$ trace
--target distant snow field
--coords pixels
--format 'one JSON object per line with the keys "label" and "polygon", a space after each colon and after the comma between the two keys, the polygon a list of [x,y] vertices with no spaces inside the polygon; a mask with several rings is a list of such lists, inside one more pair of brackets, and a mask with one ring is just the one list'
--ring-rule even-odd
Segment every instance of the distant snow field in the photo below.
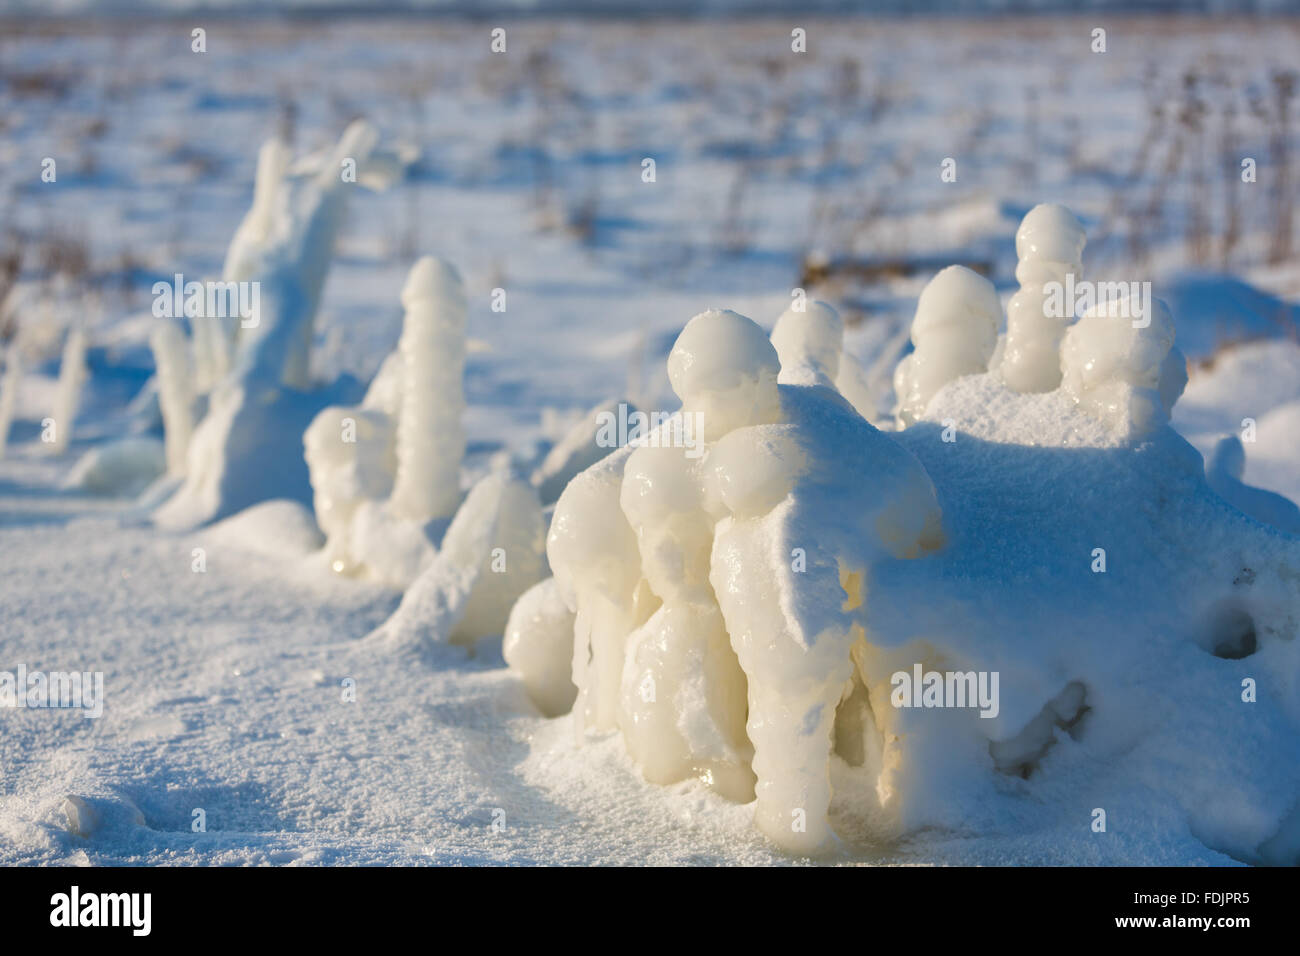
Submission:
{"label": "distant snow field", "polygon": [[[1300,865],[1300,280],[1284,207],[1300,178],[1273,175],[1300,147],[1275,131],[1297,25],[1116,19],[1103,55],[1079,21],[812,21],[807,54],[792,52],[788,24],[525,22],[494,55],[484,27],[453,22],[213,23],[203,53],[177,25],[54,27],[0,38],[0,188],[8,199],[0,240],[0,864],[1268,864]],[[1211,138],[1205,111],[1233,117],[1231,135]]]}

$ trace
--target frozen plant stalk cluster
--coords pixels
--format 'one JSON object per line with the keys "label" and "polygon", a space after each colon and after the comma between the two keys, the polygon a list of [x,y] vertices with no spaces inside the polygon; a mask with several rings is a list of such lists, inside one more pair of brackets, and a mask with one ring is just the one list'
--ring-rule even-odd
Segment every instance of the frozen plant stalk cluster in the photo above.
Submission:
{"label": "frozen plant stalk cluster", "polygon": [[1058,204],[1039,204],[1025,216],[1016,234],[1018,290],[1009,302],[1006,334],[998,338],[1002,311],[993,284],[967,268],[952,265],[938,273],[921,291],[911,329],[914,351],[899,362],[894,375],[897,423],[904,428],[925,417],[930,403],[945,386],[961,378],[991,372],[1011,391],[1036,394],[1058,392],[1117,432],[1135,439],[1168,422],[1171,410],[1187,383],[1185,358],[1174,345],[1174,321],[1163,301],[1148,310],[1139,299],[1097,301],[1076,323],[1065,291],[1080,281],[1086,235],[1071,211]]}
{"label": "frozen plant stalk cluster", "polygon": [[366,567],[397,584],[408,584],[432,554],[424,543],[423,525],[435,519],[450,519],[460,502],[459,473],[465,447],[462,382],[465,351],[466,304],[461,279],[451,264],[426,256],[412,267],[402,293],[405,317],[398,349],[383,362],[360,406],[325,408],[313,421],[303,437],[318,523],[327,536],[327,552],[334,570],[353,571]]}
{"label": "frozen plant stalk cluster", "polygon": [[[1300,731],[1293,713],[1300,591],[1300,544],[1232,509],[1210,489],[1197,452],[1165,424],[1187,378],[1165,307],[1138,322],[1130,305],[1101,304],[1074,323],[1031,319],[1047,276],[1076,268],[1084,237],[1065,210],[1038,207],[1023,226],[1020,322],[998,355],[999,300],[987,280],[958,266],[941,271],[921,294],[911,335],[917,350],[897,368],[900,430],[887,435],[869,424],[838,389],[843,333],[835,312],[821,303],[782,315],[769,341],[753,322],[730,311],[707,311],[688,322],[669,355],[668,374],[684,415],[702,416],[704,453],[691,457],[664,438],[620,448],[573,477],[558,500],[546,544],[553,575],[522,596],[506,628],[505,657],[544,714],[568,711],[578,735],[617,732],[647,780],[666,784],[695,776],[729,799],[753,803],[757,826],[778,846],[797,853],[822,852],[837,841],[830,822],[847,813],[870,839],[890,840],[921,828],[994,830],[1085,809],[1068,830],[1090,838],[1086,809],[1104,797],[1119,811],[1157,791],[1195,833],[1245,859],[1300,861]],[[930,694],[959,684],[1000,696],[974,705]],[[1279,697],[1243,705],[1242,678],[1275,686]],[[1155,696],[1182,720],[1153,722],[1140,702]],[[1260,768],[1259,754],[1296,753],[1295,766]],[[900,692],[899,673],[916,685]],[[1259,748],[1234,746],[1247,735]]]}
{"label": "frozen plant stalk cluster", "polygon": [[532,485],[507,472],[494,472],[481,479],[461,501],[460,470],[465,450],[463,379],[467,304],[461,278],[452,264],[427,255],[413,266],[403,289],[404,321],[398,348],[383,362],[359,406],[329,406],[316,416],[302,438],[318,524],[326,535],[325,556],[334,571],[365,574],[406,591],[400,606],[378,633],[390,645],[409,648],[430,641],[470,644],[485,635],[502,633],[513,602],[543,577],[543,523],[538,493]]}
{"label": "frozen plant stalk cluster", "polygon": [[913,559],[938,546],[943,537],[934,489],[915,457],[866,422],[828,382],[840,346],[833,312],[821,305],[782,318],[780,346],[793,360],[788,376],[808,384],[778,384],[785,370],[772,343],[753,321],[728,310],[702,313],[687,323],[668,359],[669,378],[686,415],[702,414],[707,451],[695,459],[664,441],[624,447],[573,479],[557,504],[546,548],[561,593],[574,618],[572,651],[578,730],[620,731],[647,778],[662,784],[698,775],[724,795],[743,801],[755,795],[757,823],[772,840],[793,850],[813,851],[829,841],[831,727],[837,706],[853,686],[853,646],[863,638],[864,586],[877,562]]}
{"label": "frozen plant stalk cluster", "polygon": [[[152,339],[158,368],[159,397],[165,425],[169,476],[151,496],[154,520],[166,527],[194,527],[275,497],[304,501],[309,488],[307,470],[298,449],[303,430],[322,408],[356,400],[351,382],[315,383],[311,376],[311,352],[318,306],[350,194],[360,186],[384,189],[400,172],[390,154],[377,149],[378,133],[370,123],[359,119],[348,126],[335,146],[293,161],[286,145],[273,139],[260,150],[252,206],[233,237],[224,266],[223,282],[248,283],[257,289],[257,315],[236,317],[215,315],[191,315],[189,345],[168,331]],[[355,183],[340,174],[350,163],[358,169]]]}

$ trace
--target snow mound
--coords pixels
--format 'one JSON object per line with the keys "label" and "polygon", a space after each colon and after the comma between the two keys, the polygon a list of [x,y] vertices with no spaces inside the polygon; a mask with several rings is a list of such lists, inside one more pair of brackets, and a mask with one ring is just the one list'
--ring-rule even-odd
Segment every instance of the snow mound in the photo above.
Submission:
{"label": "snow mound", "polygon": [[1296,440],[1300,432],[1300,399],[1273,408],[1261,417],[1257,424],[1256,442],[1252,444],[1245,477],[1253,483],[1281,493],[1294,502],[1300,503],[1300,441]]}
{"label": "snow mound", "polygon": [[309,509],[298,502],[287,500],[272,500],[255,505],[208,528],[204,540],[240,550],[282,558],[303,557],[318,550],[323,542],[323,537],[316,525]]}
{"label": "snow mound", "polygon": [[1243,483],[1246,459],[1243,443],[1235,434],[1220,440],[1206,464],[1206,475],[1209,484],[1223,499],[1244,513],[1264,523],[1300,536],[1300,506],[1281,495]]}
{"label": "snow mound", "polygon": [[1174,411],[1173,422],[1177,429],[1207,454],[1221,435],[1241,429],[1246,418],[1258,422],[1270,410],[1289,403],[1300,401],[1300,342],[1280,340],[1253,342],[1222,350],[1209,365],[1194,369],[1184,394]]}
{"label": "snow mound", "polygon": [[1180,347],[1189,358],[1197,361],[1209,359],[1219,353],[1227,346],[1261,339],[1290,340],[1293,344],[1300,336],[1300,305],[1283,300],[1232,275],[1197,272],[1173,275],[1162,284],[1162,297],[1178,319]]}
{"label": "snow mound", "polygon": [[155,438],[144,436],[132,436],[97,446],[86,453],[77,463],[64,481],[64,487],[80,489],[94,494],[128,496],[139,494],[164,472],[166,465],[163,443]]}
{"label": "snow mound", "polygon": [[[922,461],[938,488],[951,545],[930,560],[886,568],[872,585],[863,680],[873,701],[889,693],[890,674],[919,660],[927,670],[1000,673],[1001,699],[997,718],[960,724],[952,711],[888,710],[903,745],[886,742],[884,762],[901,832],[932,826],[1006,832],[1010,816],[1067,832],[1088,833],[1087,813],[1101,807],[1114,820],[1146,813],[1151,806],[1173,809],[1170,835],[1189,828],[1205,845],[1242,860],[1258,860],[1261,844],[1275,834],[1300,791],[1297,709],[1292,682],[1300,617],[1300,541],[1257,524],[1226,505],[1208,486],[1196,451],[1166,427],[1137,444],[1087,430],[1087,415],[1068,410],[1056,432],[1025,440],[1050,411],[1051,396],[996,392],[978,379],[949,386],[930,404],[929,417],[957,423],[956,441],[944,441],[939,424],[926,421],[897,436]],[[1006,788],[988,772],[991,764],[1026,778],[1025,789]]]}
{"label": "snow mound", "polygon": [[393,651],[421,648],[431,644],[453,643],[472,646],[479,638],[503,634],[514,601],[545,576],[542,549],[544,530],[540,505],[532,485],[513,476],[494,472],[474,486],[449,526],[436,556],[406,591],[396,612],[368,639]]}
{"label": "snow mound", "polygon": [[1300,502],[1300,445],[1295,436],[1300,433],[1300,344],[1287,340],[1257,341],[1221,350],[1208,365],[1194,368],[1188,386],[1173,413],[1173,425],[1210,461],[1223,436],[1237,435],[1246,454],[1241,482],[1284,495],[1293,502]]}

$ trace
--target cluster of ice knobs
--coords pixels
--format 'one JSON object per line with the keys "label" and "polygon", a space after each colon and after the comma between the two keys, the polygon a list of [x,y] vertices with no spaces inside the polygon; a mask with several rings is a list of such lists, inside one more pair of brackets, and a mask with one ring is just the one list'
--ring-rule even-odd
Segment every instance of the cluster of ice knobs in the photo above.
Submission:
{"label": "cluster of ice knobs", "polygon": [[[668,377],[686,415],[702,415],[706,452],[689,456],[673,444],[673,420],[647,441],[620,448],[573,478],[557,502],[546,545],[553,576],[525,593],[513,610],[505,635],[505,658],[549,717],[573,710],[577,733],[618,731],[647,780],[664,784],[696,776],[733,801],[755,800],[757,826],[775,843],[792,852],[819,852],[835,841],[828,819],[831,756],[838,740],[879,741],[897,748],[887,695],[866,696],[863,687],[880,687],[881,665],[864,629],[865,585],[878,561],[919,559],[945,545],[943,522],[932,481],[913,454],[867,420],[835,386],[844,373],[843,325],[835,310],[820,302],[781,315],[770,339],[756,323],[732,311],[708,311],[691,318],[668,355]],[[921,419],[935,394],[957,377],[994,371],[1016,391],[1063,390],[1077,404],[1135,438],[1165,419],[1185,380],[1164,310],[1145,329],[1092,311],[1074,326],[1042,308],[1045,284],[1079,268],[1084,232],[1061,206],[1043,205],[1028,213],[1017,236],[1019,282],[1005,341],[1000,342],[1001,304],[990,282],[962,266],[944,269],[922,291],[911,331],[915,350],[896,370],[899,428]],[[885,753],[876,790],[887,796],[897,759]]]}
{"label": "cluster of ice knobs", "polygon": [[[413,267],[400,296],[406,313],[399,345],[382,363],[359,407],[328,407],[314,419],[304,436],[305,455],[311,471],[316,518],[327,539],[326,548],[333,570],[350,572],[387,554],[387,566],[373,569],[382,578],[406,584],[426,559],[422,527],[430,521],[451,518],[460,503],[460,468],[466,441],[462,420],[464,401],[461,383],[465,361],[466,301],[460,276],[448,263],[426,256]],[[387,539],[387,547],[372,547],[367,538],[376,531]]]}
{"label": "cluster of ice knobs", "polygon": [[1097,299],[1076,322],[1068,291],[1083,282],[1082,256],[1087,237],[1075,216],[1062,204],[1038,204],[1024,218],[1016,234],[1018,288],[1007,305],[1006,334],[999,336],[1002,312],[997,292],[990,281],[961,265],[944,269],[922,290],[912,328],[913,351],[895,367],[896,419],[903,428],[922,418],[931,400],[944,385],[962,376],[992,372],[1017,393],[1043,393],[1061,389],[1068,397],[1113,428],[1136,438],[1167,422],[1171,410],[1187,382],[1185,358],[1174,345],[1173,319],[1162,301],[1149,306],[1136,300]]}
{"label": "cluster of ice knobs", "polygon": [[398,644],[433,640],[469,644],[486,635],[502,633],[508,611],[519,595],[543,577],[543,517],[537,489],[507,469],[494,470],[478,481],[462,499],[460,476],[465,449],[463,377],[466,351],[466,299],[461,278],[449,263],[427,255],[412,267],[400,297],[406,313],[398,346],[382,363],[359,406],[333,406],[323,409],[308,426],[303,439],[317,522],[326,535],[324,554],[333,571],[368,576],[404,590],[403,603],[380,631]]}

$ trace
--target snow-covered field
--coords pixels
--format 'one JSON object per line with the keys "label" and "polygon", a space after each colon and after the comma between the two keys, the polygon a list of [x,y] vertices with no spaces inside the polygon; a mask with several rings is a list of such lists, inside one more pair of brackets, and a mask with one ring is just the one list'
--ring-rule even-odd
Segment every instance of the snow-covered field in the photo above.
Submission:
{"label": "snow-covered field", "polygon": [[[103,713],[0,708],[0,864],[737,863],[1219,864],[1300,862],[1300,511],[1300,444],[1300,288],[1295,63],[1300,20],[1107,19],[1103,54],[1091,19],[508,21],[505,52],[492,52],[491,24],[432,19],[5,22],[0,30],[0,421],[13,414],[0,464],[0,671],[103,673]],[[1018,296],[1040,300],[1016,229],[1043,200],[1069,205],[1088,236],[1081,263],[1087,279],[1148,282],[1173,315],[1176,351],[1154,330],[1112,340],[1100,324],[1075,323],[1043,389],[1015,385],[1045,328],[997,337]],[[155,316],[155,281],[259,279],[265,320],[218,360],[193,327]],[[561,490],[584,461],[584,413],[621,398],[648,412],[700,414],[707,469],[676,448],[621,453]],[[998,716],[887,707],[890,674],[913,666],[1001,674]],[[253,194],[260,147],[280,135],[297,158],[262,218]],[[973,272],[918,313],[920,291],[949,263]],[[844,324],[842,356],[829,312],[789,312],[796,288],[835,307]],[[775,337],[716,313],[678,340],[688,319],[711,308],[741,312]],[[312,327],[311,301],[331,232],[338,235]],[[579,645],[577,710],[568,711],[575,609]],[[1168,416],[1178,349],[1190,380]],[[784,559],[791,545],[807,553],[806,579]],[[793,28],[807,30],[807,53],[791,52]],[[333,442],[354,418],[356,447]],[[332,174],[355,158],[359,182]]]}

